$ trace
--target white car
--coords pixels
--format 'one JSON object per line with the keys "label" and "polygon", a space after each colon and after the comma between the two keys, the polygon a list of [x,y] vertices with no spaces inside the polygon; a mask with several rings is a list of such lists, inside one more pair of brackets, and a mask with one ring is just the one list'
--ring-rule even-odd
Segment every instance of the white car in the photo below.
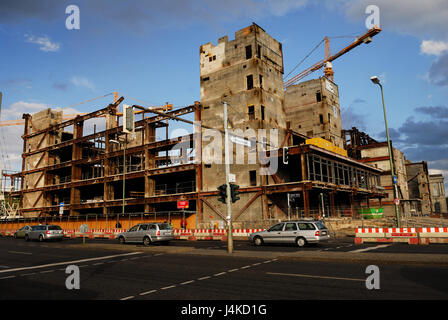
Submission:
{"label": "white car", "polygon": [[118,241],[122,244],[129,242],[143,243],[146,246],[152,243],[156,242],[169,243],[169,241],[174,239],[174,235],[173,230],[170,224],[166,223],[142,223],[134,226],[127,231],[119,234],[117,237]]}
{"label": "white car", "polygon": [[35,240],[41,241],[41,242],[45,240],[57,240],[59,241],[63,239],[64,235],[63,231],[61,227],[57,225],[34,225],[36,226],[31,226],[30,230],[26,232],[24,237],[26,241]]}
{"label": "white car", "polygon": [[322,221],[301,220],[299,221],[287,221],[276,224],[267,230],[250,234],[249,239],[254,245],[259,246],[265,243],[295,243],[297,246],[302,247],[309,243],[318,243],[322,241],[328,241],[330,238],[329,231]]}

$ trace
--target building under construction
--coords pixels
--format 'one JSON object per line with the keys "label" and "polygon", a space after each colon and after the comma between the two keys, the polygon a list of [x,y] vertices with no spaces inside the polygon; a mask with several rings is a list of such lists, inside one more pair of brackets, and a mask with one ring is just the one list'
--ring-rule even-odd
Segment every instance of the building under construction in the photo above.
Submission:
{"label": "building under construction", "polygon": [[[92,213],[100,217],[113,217],[122,212],[143,214],[168,219],[165,213],[178,211],[178,201],[187,200],[186,228],[206,228],[213,224],[226,222],[225,205],[218,201],[218,187],[225,183],[224,163],[216,160],[224,158],[223,148],[210,148],[224,128],[222,102],[229,103],[228,121],[233,133],[230,170],[239,188],[240,200],[232,204],[234,228],[271,225],[272,220],[323,215],[330,216],[355,215],[359,207],[381,202],[386,195],[379,182],[383,170],[341,152],[345,141],[342,134],[338,87],[330,78],[325,77],[300,83],[284,89],[283,78],[284,71],[282,45],[257,25],[254,24],[236,32],[234,41],[222,36],[216,45],[208,42],[199,48],[200,74],[200,102],[163,112],[135,111],[134,133],[123,132],[123,113],[119,111],[125,101],[121,96],[104,108],[64,121],[62,113],[48,109],[32,115],[24,114],[25,124],[23,138],[22,172],[12,176],[15,185],[21,185],[11,194],[20,200],[20,215],[25,217],[50,216],[81,216]],[[186,114],[194,114],[195,123],[190,134],[168,139],[168,126],[180,119],[184,119]],[[156,132],[166,131],[165,139],[158,139]]]}

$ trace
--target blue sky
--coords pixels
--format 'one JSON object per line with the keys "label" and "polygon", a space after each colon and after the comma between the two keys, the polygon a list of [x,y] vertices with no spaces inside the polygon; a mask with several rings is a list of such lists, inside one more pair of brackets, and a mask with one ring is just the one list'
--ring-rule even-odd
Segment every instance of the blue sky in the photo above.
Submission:
{"label": "blue sky", "polygon": [[[383,30],[369,45],[362,45],[334,62],[335,82],[339,85],[343,124],[345,128],[356,126],[378,140],[384,140],[384,125],[379,88],[370,82],[371,75],[378,75],[383,82],[389,121],[394,145],[404,151],[407,158],[414,161],[427,160],[434,173],[443,173],[448,181],[448,103],[448,27],[448,2],[440,0],[419,1],[415,0],[376,1],[356,0],[313,1],[305,0],[256,0],[200,1],[190,0],[142,1],[95,0],[91,1],[21,0],[1,0],[0,5],[0,89],[3,93],[2,120],[19,119],[24,112],[32,113],[48,107],[65,107],[115,91],[126,94],[129,104],[137,103],[128,97],[134,97],[153,105],[161,105],[168,101],[177,107],[191,104],[200,99],[199,74],[199,46],[225,35],[232,39],[234,32],[255,22],[283,44],[285,75],[326,36],[330,37],[332,52],[338,51],[354,40],[353,36],[365,33],[366,6],[373,3],[380,8],[380,24]],[[3,127],[1,139],[3,156],[13,168],[20,167],[21,127]],[[65,9],[72,3],[80,8],[80,30],[67,30]],[[88,112],[107,105],[113,98],[109,96],[102,99],[65,110],[65,112]],[[295,74],[323,58],[325,49],[321,46],[296,70]],[[313,78],[323,75],[318,70],[308,78]]]}

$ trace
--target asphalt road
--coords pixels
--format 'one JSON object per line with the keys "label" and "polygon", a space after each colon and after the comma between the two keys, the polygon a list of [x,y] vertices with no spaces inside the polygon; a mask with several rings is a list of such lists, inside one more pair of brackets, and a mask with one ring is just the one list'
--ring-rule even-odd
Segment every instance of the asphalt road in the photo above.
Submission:
{"label": "asphalt road", "polygon": [[[255,257],[228,256],[225,252],[225,243],[211,241],[192,243],[201,247],[203,254],[163,253],[165,246],[155,246],[149,249],[132,245],[126,246],[120,250],[95,248],[95,250],[82,248],[79,240],[65,240],[61,243],[26,242],[9,238],[0,238],[0,299],[91,300],[267,300],[338,299],[448,299],[448,268],[443,266],[430,266],[378,264],[380,275],[379,279],[380,289],[366,289],[367,264],[347,262],[315,262],[272,258],[268,253],[274,250],[303,250],[292,247],[268,246],[260,248],[262,252]],[[349,243],[342,242],[316,246],[304,249],[318,251],[325,255],[325,249],[338,250],[349,250],[366,249],[378,251],[393,247],[362,246],[348,247]],[[78,266],[80,273],[80,289],[67,290],[66,281],[70,274],[65,272],[68,265]],[[174,241],[168,248],[180,248],[193,244],[185,241]],[[236,248],[249,251],[259,248],[249,247],[243,242],[236,242]],[[431,246],[433,251],[446,252],[446,246]],[[89,240],[96,243],[103,243],[105,248],[112,242],[105,240]],[[417,250],[416,246],[400,246],[399,250]],[[429,246],[422,246],[424,251]]]}

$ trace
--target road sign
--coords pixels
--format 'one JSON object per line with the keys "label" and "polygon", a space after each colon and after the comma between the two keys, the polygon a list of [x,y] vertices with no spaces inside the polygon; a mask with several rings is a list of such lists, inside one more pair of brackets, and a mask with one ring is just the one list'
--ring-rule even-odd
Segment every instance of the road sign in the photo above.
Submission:
{"label": "road sign", "polygon": [[63,216],[61,215],[63,215],[64,207],[64,203],[62,202],[61,201],[59,211],[59,215]]}
{"label": "road sign", "polygon": [[396,184],[397,184],[397,176],[394,175],[393,178],[393,183]]}
{"label": "road sign", "polygon": [[84,233],[88,232],[88,225],[84,224],[82,224],[79,229],[81,233]]}
{"label": "road sign", "polygon": [[189,201],[187,200],[183,200],[181,201],[177,201],[177,208],[180,209],[188,209],[189,207]]}
{"label": "road sign", "polygon": [[395,205],[399,205],[400,201],[397,197],[395,200],[394,198],[394,203]]}
{"label": "road sign", "polygon": [[229,182],[231,183],[235,183],[236,181],[236,176],[235,174],[229,173]]}

